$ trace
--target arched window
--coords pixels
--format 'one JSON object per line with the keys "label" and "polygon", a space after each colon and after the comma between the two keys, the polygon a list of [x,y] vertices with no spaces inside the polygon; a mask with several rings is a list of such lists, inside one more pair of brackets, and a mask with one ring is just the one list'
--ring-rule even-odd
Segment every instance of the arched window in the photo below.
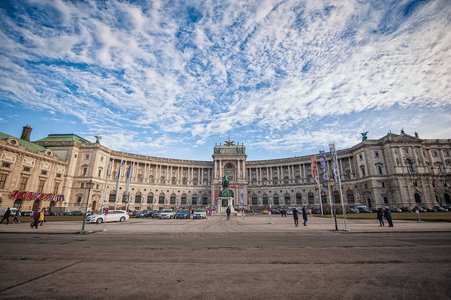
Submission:
{"label": "arched window", "polygon": [[361,170],[362,177],[366,176],[365,170],[365,166],[361,165],[363,166],[360,166],[360,170]]}
{"label": "arched window", "polygon": [[291,204],[290,194],[288,193],[286,193],[285,196],[285,205],[287,205]]}
{"label": "arched window", "polygon": [[347,198],[348,204],[354,204],[355,202],[354,195],[352,191],[350,190],[348,190],[347,193]]}
{"label": "arched window", "polygon": [[263,196],[263,205],[268,205],[269,203],[268,204],[269,200],[268,202],[268,197],[265,193]]}
{"label": "arched window", "polygon": [[277,205],[278,207],[279,203],[279,197],[277,193],[275,193],[273,197],[274,205]]}
{"label": "arched window", "polygon": [[164,204],[165,202],[165,194],[163,193],[162,192],[159,196],[159,204]]}
{"label": "arched window", "polygon": [[421,198],[421,196],[417,193],[414,194],[415,202],[416,203],[422,203]]}
{"label": "arched window", "polygon": [[142,194],[141,192],[137,192],[135,196],[135,204],[139,204],[140,206],[142,199]]}
{"label": "arched window", "polygon": [[176,201],[176,197],[175,193],[172,193],[170,197],[170,204],[171,204],[175,205]]}
{"label": "arched window", "polygon": [[198,197],[195,193],[192,197],[192,205],[197,205],[198,201]]}
{"label": "arched window", "polygon": [[153,204],[153,200],[154,196],[152,192],[150,192],[147,197],[147,204]]}
{"label": "arched window", "polygon": [[311,205],[315,204],[314,195],[312,192],[309,192],[308,195],[308,203]]}
{"label": "arched window", "polygon": [[321,194],[321,200],[323,204],[327,204],[327,199],[326,192],[322,191]]}
{"label": "arched window", "polygon": [[256,184],[256,180],[254,177],[252,180],[252,185],[255,186]]}
{"label": "arched window", "polygon": [[252,197],[252,205],[258,205],[258,199],[256,194],[253,194]]}
{"label": "arched window", "polygon": [[208,203],[208,197],[205,193],[202,197],[202,205],[207,205]]}
{"label": "arched window", "polygon": [[338,191],[334,191],[333,194],[333,196],[335,204],[341,204],[340,193]]}
{"label": "arched window", "polygon": [[382,166],[383,165],[378,164],[377,166],[376,164],[377,172],[379,175],[383,175]]}
{"label": "arched window", "polygon": [[112,190],[109,195],[109,203],[114,203],[116,199],[116,191],[114,190]]}
{"label": "arched window", "polygon": [[187,201],[187,195],[186,194],[182,194],[181,199],[181,203],[182,205],[186,205]]}
{"label": "arched window", "polygon": [[296,204],[298,205],[302,205],[302,195],[301,193],[297,193],[296,196]]}
{"label": "arched window", "polygon": [[387,204],[388,206],[389,202],[388,197],[384,196],[383,198],[384,202],[384,204]]}
{"label": "arched window", "polygon": [[278,184],[278,179],[279,178],[275,177],[273,179],[273,184],[276,185]]}

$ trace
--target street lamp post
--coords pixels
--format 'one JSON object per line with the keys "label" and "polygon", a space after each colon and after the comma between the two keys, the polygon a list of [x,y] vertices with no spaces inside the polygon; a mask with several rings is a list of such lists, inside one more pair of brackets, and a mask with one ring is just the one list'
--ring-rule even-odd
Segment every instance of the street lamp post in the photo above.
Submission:
{"label": "street lamp post", "polygon": [[93,187],[94,187],[94,183],[91,178],[90,182],[89,180],[86,185],[88,189],[88,194],[86,204],[84,215],[82,228],[82,232],[80,233],[84,233],[85,231],[85,225],[87,212],[89,201],[90,192]]}
{"label": "street lamp post", "polygon": [[333,203],[333,210],[335,226],[335,230],[338,230],[336,215],[336,209],[335,202],[333,198],[333,187],[335,183],[335,180],[333,179],[329,179],[328,182],[329,187],[330,187],[329,191],[329,195],[332,202],[330,203]]}

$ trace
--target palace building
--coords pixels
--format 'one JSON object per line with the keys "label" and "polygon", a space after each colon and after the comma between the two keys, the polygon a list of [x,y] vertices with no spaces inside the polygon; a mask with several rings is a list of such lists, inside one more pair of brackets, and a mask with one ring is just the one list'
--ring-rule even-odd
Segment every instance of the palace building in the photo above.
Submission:
{"label": "palace building", "polygon": [[[68,211],[85,209],[88,193],[87,183],[92,180],[94,186],[90,191],[89,210],[97,211],[106,208],[137,210],[148,209],[213,207],[218,205],[218,195],[221,190],[221,180],[225,171],[229,176],[229,189],[234,193],[233,208],[257,209],[267,207],[285,207],[306,205],[317,208],[322,206],[327,212],[332,197],[338,207],[365,205],[369,207],[390,206],[404,207],[441,205],[451,206],[451,139],[421,139],[416,135],[389,133],[379,139],[365,140],[350,148],[337,151],[340,185],[333,187],[315,186],[314,169],[318,170],[319,178],[323,178],[324,171],[331,177],[331,156],[328,152],[322,166],[319,157],[312,169],[311,155],[270,160],[248,161],[245,144],[235,144],[229,140],[212,148],[212,159],[201,161],[185,160],[138,155],[116,151],[100,144],[99,139],[94,143],[74,134],[51,134],[41,140],[30,142],[32,128],[28,125],[23,128],[21,139],[0,132],[0,207],[20,207],[22,211],[45,207],[53,210]],[[127,177],[129,177],[129,186],[127,194]]]}

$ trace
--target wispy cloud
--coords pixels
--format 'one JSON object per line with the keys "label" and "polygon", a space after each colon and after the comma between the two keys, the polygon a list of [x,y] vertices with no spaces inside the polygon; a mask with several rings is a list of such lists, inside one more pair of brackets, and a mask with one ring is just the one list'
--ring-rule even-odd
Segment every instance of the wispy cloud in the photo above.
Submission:
{"label": "wispy cloud", "polygon": [[[392,3],[364,1],[207,1],[130,3],[125,1],[60,1],[44,2],[31,1],[3,1],[0,6],[0,101],[6,106],[32,107],[36,110],[73,116],[114,144],[117,149],[142,153],[149,147],[165,156],[174,147],[207,146],[211,139],[231,133],[247,141],[250,147],[266,149],[270,153],[294,153],[302,146],[307,152],[334,136],[350,147],[359,141],[359,130],[363,126],[372,132],[379,132],[378,121],[381,115],[390,115],[391,110],[404,110],[406,119],[416,119],[412,127],[441,126],[450,127],[449,122],[416,117],[419,108],[450,111],[451,7],[446,0],[428,1],[399,1]],[[401,125],[396,118],[384,119],[394,127]],[[336,126],[324,127],[325,123],[338,121]],[[365,121],[359,118],[359,114],[366,114]],[[144,128],[148,134],[139,134]]]}

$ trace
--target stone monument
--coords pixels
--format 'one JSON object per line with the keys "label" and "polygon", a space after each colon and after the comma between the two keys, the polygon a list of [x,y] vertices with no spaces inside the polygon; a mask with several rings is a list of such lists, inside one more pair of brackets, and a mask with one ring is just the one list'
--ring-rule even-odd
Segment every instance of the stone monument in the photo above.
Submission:
{"label": "stone monument", "polygon": [[234,196],[233,191],[228,188],[229,186],[229,178],[228,173],[225,172],[222,180],[222,184],[223,188],[219,193],[218,209],[218,213],[222,214],[226,212],[228,206],[233,214],[235,211],[233,205],[233,200]]}

